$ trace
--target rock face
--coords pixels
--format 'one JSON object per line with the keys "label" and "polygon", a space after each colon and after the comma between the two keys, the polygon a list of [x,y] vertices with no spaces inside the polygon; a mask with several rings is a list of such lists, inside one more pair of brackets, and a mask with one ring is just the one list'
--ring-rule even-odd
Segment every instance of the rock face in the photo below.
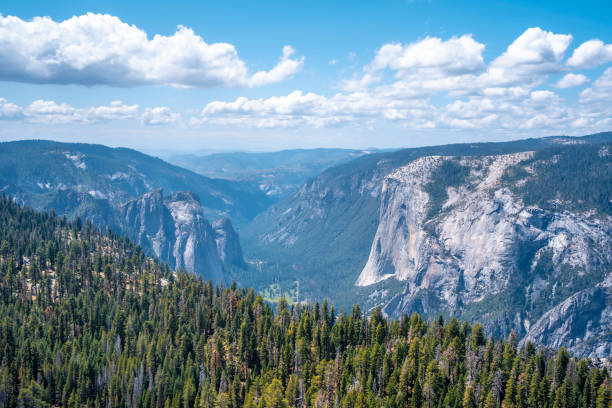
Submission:
{"label": "rock face", "polygon": [[612,355],[612,344],[610,340],[612,336],[612,288],[602,285],[598,285],[595,287],[586,289],[571,296],[560,304],[547,312],[534,324],[528,332],[523,342],[528,340],[555,349],[562,347],[567,347],[577,354],[592,357],[606,357]]}
{"label": "rock face", "polygon": [[[269,204],[269,199],[265,193],[249,183],[209,178],[175,166],[158,159],[133,150],[94,145],[31,140],[0,143],[0,191],[18,202],[43,211],[53,210],[58,214],[72,218],[81,217],[103,228],[109,227],[130,237],[144,249],[148,255],[157,257],[174,268],[182,268],[218,282],[223,280],[222,261],[217,251],[215,233],[206,219],[230,218],[245,223]],[[235,232],[223,256],[238,262],[242,255]],[[162,190],[172,196],[163,197]],[[195,193],[182,193],[185,189]],[[235,260],[233,251],[238,251]]]}
{"label": "rock face", "polygon": [[[601,285],[612,272],[612,158],[612,132],[578,138],[556,137],[499,143],[434,146],[368,155],[325,171],[255,218],[243,231],[246,255],[260,268],[255,283],[277,279],[281,270],[288,282],[299,281],[301,298],[313,301],[326,297],[345,310],[359,302],[366,310],[380,305],[387,314],[395,317],[416,311],[431,317],[441,314],[484,324],[489,335],[505,336],[514,330],[520,339],[537,326],[540,319],[576,293]],[[612,343],[612,336],[597,334],[606,319],[595,319],[585,335],[578,335],[580,330],[570,331],[569,338],[543,329],[551,337],[533,336],[543,345],[566,344],[581,354],[603,351],[597,344]],[[573,323],[579,323],[579,308],[575,308]],[[580,340],[588,346],[578,350]]]}
{"label": "rock face", "polygon": [[[405,288],[385,303],[384,309],[387,314],[397,316],[415,311],[427,314],[445,313],[483,322],[491,334],[505,335],[511,330],[534,340],[539,344],[555,347],[565,346],[577,353],[604,356],[610,353],[612,329],[612,311],[610,289],[600,285],[611,279],[612,251],[612,219],[589,212],[558,211],[526,205],[502,178],[508,168],[532,160],[532,151],[511,154],[479,157],[423,157],[397,169],[385,178],[383,184],[378,228],[371,246],[369,257],[355,284],[366,287],[392,278],[403,283]],[[426,188],[433,174],[444,162],[452,161],[468,171],[468,177],[458,186],[448,186],[439,212],[431,214],[431,203]]]}
{"label": "rock face", "polygon": [[422,222],[425,218],[428,197],[421,187],[427,180],[432,169],[440,164],[443,158],[434,156],[418,159],[408,165],[397,170],[385,178],[383,182],[379,224],[370,253],[368,260],[357,281],[357,286],[367,286],[388,278],[394,277],[400,280],[417,279],[417,274],[429,260],[430,254],[424,250],[432,247],[427,243],[428,237],[423,228]]}
{"label": "rock face", "polygon": [[173,269],[183,269],[200,275],[217,283],[223,282],[223,272],[221,259],[218,253],[214,230],[204,216],[198,197],[193,193],[179,192],[165,198],[161,189],[157,189],[120,206],[120,217],[126,233],[131,238],[148,252],[152,253],[169,264]]}
{"label": "rock face", "polygon": [[364,286],[392,277],[409,283],[410,293],[414,294],[424,289],[438,291],[437,296],[455,306],[459,300],[471,302],[482,299],[485,295],[497,293],[505,286],[511,271],[517,264],[518,241],[523,239],[534,240],[538,232],[520,228],[532,215],[511,198],[508,189],[497,189],[496,184],[506,168],[528,158],[530,153],[513,154],[464,160],[460,165],[469,166],[473,174],[474,182],[449,191],[449,200],[443,205],[444,212],[435,219],[427,219],[427,208],[429,197],[422,187],[427,183],[429,174],[444,161],[452,157],[423,157],[395,171],[386,178],[382,187],[383,195],[378,229],[366,264],[357,281],[357,285]]}
{"label": "rock face", "polygon": [[214,231],[217,251],[222,261],[243,269],[247,267],[243,257],[242,250],[237,232],[234,229],[230,220],[226,218],[224,219],[213,222],[212,227]]}
{"label": "rock face", "polygon": [[155,254],[159,259],[165,259],[171,265],[175,265],[176,261],[173,255],[174,233],[174,222],[171,214],[168,208],[164,204],[162,189],[158,189],[144,195],[137,199],[128,202],[120,207],[121,217],[129,233],[130,238],[141,246],[146,252]]}

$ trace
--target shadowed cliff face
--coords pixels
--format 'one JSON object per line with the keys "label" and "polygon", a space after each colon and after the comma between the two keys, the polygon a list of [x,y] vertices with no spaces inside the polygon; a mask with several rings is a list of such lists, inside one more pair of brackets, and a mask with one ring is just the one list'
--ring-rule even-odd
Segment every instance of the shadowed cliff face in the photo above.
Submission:
{"label": "shadowed cliff face", "polygon": [[[222,261],[218,253],[215,232],[209,223],[204,217],[202,208],[196,195],[192,193],[177,193],[165,198],[161,190],[155,190],[129,202],[120,207],[121,219],[127,234],[147,251],[151,252],[175,269],[184,269],[202,276],[216,283],[223,283],[223,274]],[[224,257],[229,256],[225,252]]]}
{"label": "shadowed cliff face", "polygon": [[237,232],[234,229],[230,220],[226,218],[212,223],[212,227],[214,231],[216,245],[219,256],[222,261],[230,264],[242,269],[245,269],[247,266],[243,258],[242,250]]}

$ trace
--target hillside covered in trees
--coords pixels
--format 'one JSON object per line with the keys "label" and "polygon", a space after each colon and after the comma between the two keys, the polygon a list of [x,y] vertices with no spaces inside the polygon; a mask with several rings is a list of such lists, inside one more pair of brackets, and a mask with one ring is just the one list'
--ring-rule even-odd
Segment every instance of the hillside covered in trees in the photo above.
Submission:
{"label": "hillside covered in trees", "polygon": [[505,340],[486,338],[482,326],[439,319],[426,323],[417,315],[387,321],[378,308],[365,315],[357,306],[349,313],[338,312],[327,305],[290,305],[281,300],[275,312],[252,290],[216,287],[191,274],[171,272],[167,267],[145,256],[140,248],[110,232],[104,234],[90,224],[25,209],[4,198],[0,199],[0,407],[60,406],[65,407],[428,407],[542,407],[609,408],[612,403],[612,381],[608,372],[589,360],[572,358],[566,350],[539,351],[530,343],[520,348],[514,335]]}

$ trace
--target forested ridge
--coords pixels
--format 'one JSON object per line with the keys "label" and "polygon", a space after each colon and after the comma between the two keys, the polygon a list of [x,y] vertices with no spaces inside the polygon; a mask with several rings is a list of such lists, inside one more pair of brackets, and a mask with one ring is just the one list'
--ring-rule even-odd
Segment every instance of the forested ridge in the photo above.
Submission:
{"label": "forested ridge", "polygon": [[365,315],[357,306],[349,313],[338,313],[326,303],[311,305],[290,305],[281,300],[275,312],[252,290],[216,287],[191,274],[173,273],[163,265],[143,255],[142,250],[110,231],[104,234],[90,224],[24,209],[5,198],[0,198],[0,406],[125,407],[372,407],[544,407],[609,408],[612,403],[612,381],[608,372],[586,359],[574,360],[564,348],[556,352],[538,351],[531,343],[519,348],[515,335],[505,340],[487,338],[482,327],[440,318],[427,323],[417,315],[387,321],[378,308]]}

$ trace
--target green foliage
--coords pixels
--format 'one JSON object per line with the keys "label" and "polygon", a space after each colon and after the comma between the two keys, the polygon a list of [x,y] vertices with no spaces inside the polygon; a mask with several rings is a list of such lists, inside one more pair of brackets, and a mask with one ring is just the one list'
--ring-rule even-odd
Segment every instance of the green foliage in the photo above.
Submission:
{"label": "green foliage", "polygon": [[485,338],[482,327],[438,319],[428,324],[418,315],[396,321],[387,320],[377,308],[366,316],[357,305],[350,314],[337,315],[327,303],[306,306],[279,301],[276,312],[252,290],[216,287],[198,277],[181,272],[173,274],[166,267],[145,256],[139,248],[111,233],[103,234],[90,224],[26,210],[5,199],[0,199],[0,407],[208,407],[483,407],[487,406],[556,407],[608,407],[611,401],[612,383],[608,373],[588,360],[575,360],[563,349],[556,356],[536,351],[530,343],[518,351],[513,335],[506,341]]}
{"label": "green foliage", "polygon": [[504,176],[504,181],[514,190],[523,197],[526,204],[554,210],[583,211],[594,210],[601,214],[608,215],[612,214],[612,198],[609,194],[612,190],[612,144],[606,143],[599,145],[572,145],[545,149],[535,153],[533,158],[509,169]]}

